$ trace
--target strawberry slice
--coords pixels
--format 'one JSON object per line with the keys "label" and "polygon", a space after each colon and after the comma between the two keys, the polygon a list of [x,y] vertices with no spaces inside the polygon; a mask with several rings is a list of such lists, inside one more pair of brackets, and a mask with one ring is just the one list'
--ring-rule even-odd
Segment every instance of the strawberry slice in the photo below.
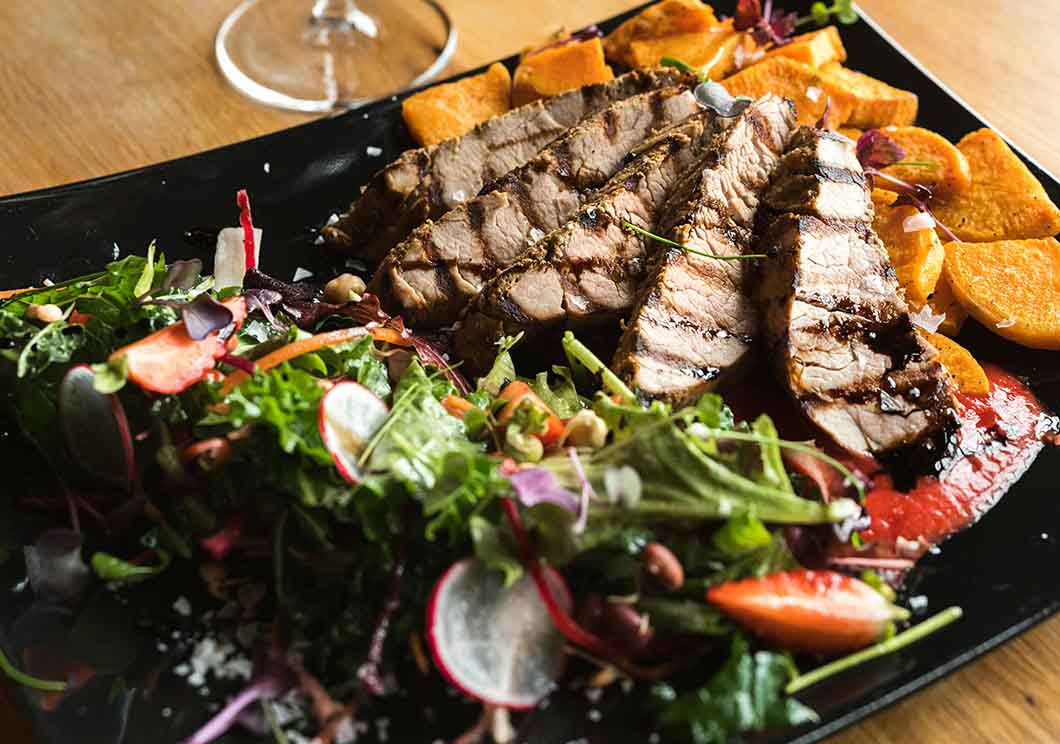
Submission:
{"label": "strawberry slice", "polygon": [[708,590],[706,598],[739,623],[763,638],[786,649],[822,654],[835,655],[870,645],[883,637],[894,621],[908,619],[909,612],[894,605],[866,583],[838,572],[799,569],[756,578],[726,582]]}

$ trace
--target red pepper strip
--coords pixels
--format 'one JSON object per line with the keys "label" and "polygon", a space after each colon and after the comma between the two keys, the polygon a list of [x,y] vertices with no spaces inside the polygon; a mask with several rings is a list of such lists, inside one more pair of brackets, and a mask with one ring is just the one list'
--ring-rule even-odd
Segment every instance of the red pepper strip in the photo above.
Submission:
{"label": "red pepper strip", "polygon": [[245,258],[245,268],[248,270],[256,268],[256,264],[254,230],[251,213],[249,198],[246,189],[242,189],[237,192],[237,204],[240,209],[240,221],[243,231]]}
{"label": "red pepper strip", "polygon": [[559,604],[547,582],[539,562],[533,554],[533,550],[521,521],[515,501],[505,497],[502,501],[506,516],[516,539],[524,553],[524,562],[553,623],[559,632],[571,642],[584,648],[592,654],[603,659],[617,659],[621,656],[603,639],[580,626]]}
{"label": "red pepper strip", "polygon": [[219,561],[224,559],[242,534],[247,518],[245,511],[233,516],[223,528],[209,537],[200,540],[200,546],[215,560]]}

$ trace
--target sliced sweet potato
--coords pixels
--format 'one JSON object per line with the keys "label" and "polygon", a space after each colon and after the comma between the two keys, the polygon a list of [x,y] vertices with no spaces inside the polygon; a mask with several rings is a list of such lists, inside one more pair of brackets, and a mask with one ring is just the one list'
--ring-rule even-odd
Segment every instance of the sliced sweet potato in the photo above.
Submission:
{"label": "sliced sweet potato", "polygon": [[611,80],[614,76],[612,69],[605,62],[602,44],[600,38],[593,38],[588,40],[563,44],[542,50],[523,59],[518,66],[514,75],[512,91],[512,105],[517,107],[541,98],[547,98],[581,86]]}
{"label": "sliced sweet potato", "polygon": [[856,142],[858,141],[864,130],[853,127],[839,127],[837,130],[838,133]]}
{"label": "sliced sweet potato", "polygon": [[921,184],[932,188],[938,198],[944,198],[949,195],[966,191],[970,186],[972,178],[968,160],[957,147],[937,133],[916,126],[888,126],[880,130],[897,143],[905,152],[903,160],[930,163],[935,167],[915,166],[893,166],[883,169],[884,173],[907,182]]}
{"label": "sliced sweet potato", "polygon": [[748,35],[735,32],[730,19],[705,31],[631,41],[629,48],[629,55],[634,67],[649,67],[658,65],[664,57],[676,58],[717,79],[731,73],[735,68],[736,49]]}
{"label": "sliced sweet potato", "polygon": [[510,110],[511,106],[511,78],[507,68],[496,62],[486,72],[450,83],[433,86],[406,99],[402,105],[403,117],[414,139],[423,146],[432,145],[466,133],[483,121]]}
{"label": "sliced sweet potato", "polygon": [[1034,175],[996,132],[984,128],[965,136],[957,145],[970,164],[971,184],[967,191],[934,201],[931,208],[940,221],[952,230],[962,241],[977,242],[1049,237],[1060,232],[1060,211]]}
{"label": "sliced sweet potato", "polygon": [[[944,261],[943,271],[927,304],[933,315],[943,315],[944,319],[937,329],[939,333],[952,337],[959,334],[968,316],[968,312],[958,301],[946,277]],[[921,309],[914,306],[914,309]]]}
{"label": "sliced sweet potato", "polygon": [[838,30],[834,25],[823,28],[793,37],[788,43],[770,50],[766,53],[766,57],[784,56],[816,68],[831,62],[842,62],[846,60],[847,54]]}
{"label": "sliced sweet potato", "polygon": [[852,108],[854,98],[843,90],[828,91],[818,71],[803,63],[780,56],[763,60],[732,75],[721,82],[732,95],[744,95],[755,99],[770,92],[787,97],[796,103],[799,124],[811,125],[820,120],[830,93],[832,97],[830,120],[833,125],[838,126],[845,122]]}
{"label": "sliced sweet potato", "polygon": [[904,289],[908,300],[916,306],[923,306],[933,292],[941,274],[945,257],[945,251],[934,229],[927,228],[906,232],[904,228],[905,220],[918,214],[918,209],[909,205],[897,206],[877,204],[873,228],[886,247],[900,284]]}
{"label": "sliced sweet potato", "polygon": [[939,360],[947,372],[954,386],[963,393],[975,395],[984,395],[990,392],[990,382],[984,370],[971,353],[958,343],[940,334],[921,331],[921,335],[939,352]]}
{"label": "sliced sweet potato", "polygon": [[1041,239],[1011,240],[979,243],[950,242],[945,245],[946,254],[944,273],[958,300],[971,315],[988,329],[1003,337],[1032,348],[1060,350],[1060,243],[1052,237]]}
{"label": "sliced sweet potato", "polygon": [[713,9],[699,0],[661,0],[622,24],[603,40],[607,59],[633,67],[639,66],[633,55],[631,46],[633,42],[662,39],[671,36],[702,34],[719,24]]}
{"label": "sliced sweet potato", "polygon": [[820,73],[825,88],[833,97],[833,103],[840,92],[845,93],[851,100],[850,116],[843,122],[850,126],[866,129],[895,125],[910,125],[915,121],[918,107],[917,94],[896,88],[865,74],[846,68],[834,61],[821,66]]}

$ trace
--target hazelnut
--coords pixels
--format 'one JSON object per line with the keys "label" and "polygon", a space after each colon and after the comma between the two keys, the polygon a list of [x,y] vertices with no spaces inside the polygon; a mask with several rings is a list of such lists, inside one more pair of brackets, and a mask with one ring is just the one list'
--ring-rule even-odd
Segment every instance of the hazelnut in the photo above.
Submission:
{"label": "hazelnut", "polygon": [[586,409],[580,411],[566,423],[561,443],[571,446],[598,449],[604,446],[608,432],[606,422],[591,410]]}
{"label": "hazelnut", "polygon": [[683,566],[670,549],[658,542],[651,542],[644,546],[640,554],[640,558],[645,571],[657,582],[660,587],[668,591],[679,589],[683,585],[685,578]]}
{"label": "hazelnut", "polygon": [[29,320],[35,320],[47,324],[62,320],[64,316],[62,309],[58,306],[53,304],[30,304],[25,311],[24,317]]}
{"label": "hazelnut", "polygon": [[361,278],[349,273],[344,273],[334,278],[325,285],[323,297],[326,302],[337,304],[343,304],[353,301],[360,301],[361,296],[366,290],[366,284]]}

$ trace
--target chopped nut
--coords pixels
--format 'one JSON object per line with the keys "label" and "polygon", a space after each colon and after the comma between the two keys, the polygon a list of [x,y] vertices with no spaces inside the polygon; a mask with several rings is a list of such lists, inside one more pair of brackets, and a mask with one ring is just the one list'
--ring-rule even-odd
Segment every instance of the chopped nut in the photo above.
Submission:
{"label": "chopped nut", "polygon": [[608,432],[606,423],[591,410],[586,409],[579,412],[567,422],[561,442],[570,446],[598,449],[604,446]]}
{"label": "chopped nut", "polygon": [[64,316],[62,309],[56,305],[52,304],[30,304],[26,309],[24,317],[29,320],[34,320],[48,324],[61,320]]}
{"label": "chopped nut", "polygon": [[334,278],[325,285],[324,292],[324,300],[330,303],[339,304],[344,304],[351,301],[359,301],[366,288],[365,282],[359,277],[349,273],[344,273]]}

